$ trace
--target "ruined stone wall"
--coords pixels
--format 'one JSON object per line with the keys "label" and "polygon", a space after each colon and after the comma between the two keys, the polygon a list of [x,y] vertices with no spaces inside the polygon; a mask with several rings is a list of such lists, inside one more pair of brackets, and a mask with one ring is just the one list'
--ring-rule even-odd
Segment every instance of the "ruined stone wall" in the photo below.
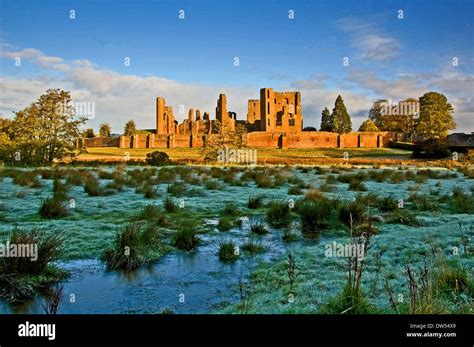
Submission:
{"label": "ruined stone wall", "polygon": [[220,93],[218,101],[217,99],[216,116],[216,120],[220,122],[223,127],[224,127],[230,131],[234,131],[235,129],[235,118],[234,120],[235,113],[229,113],[227,110],[226,96],[225,94],[221,94]]}
{"label": "ruined stone wall", "polygon": [[[397,139],[397,134],[390,132],[361,132],[338,135],[337,133],[325,132],[258,132],[246,133],[245,137],[246,145],[251,148],[305,148],[309,149],[314,148],[356,148],[358,147],[365,148],[388,147],[389,142]],[[84,145],[87,147],[109,147],[132,148],[201,148],[205,143],[207,134],[195,134],[191,135],[183,134],[148,134],[144,133],[131,136],[110,137],[106,138],[98,137],[91,139],[84,139]]]}
{"label": "ruined stone wall", "polygon": [[198,120],[190,120],[189,118],[185,120],[181,124],[177,125],[177,129],[176,134],[185,135],[203,135],[208,134],[211,130],[211,120],[206,120],[202,119]]}
{"label": "ruined stone wall", "polygon": [[246,145],[249,147],[257,147],[278,148],[279,146],[280,133],[264,132],[254,132],[250,133],[247,133],[246,138]]}
{"label": "ruined stone wall", "polygon": [[247,123],[250,125],[254,124],[255,122],[260,120],[260,100],[258,99],[250,99],[249,101],[248,99],[248,104]]}
{"label": "ruined stone wall", "polygon": [[358,147],[359,145],[359,133],[353,132],[355,133],[351,133],[341,134],[339,138],[339,146],[342,147]]}
{"label": "ruined stone wall", "polygon": [[372,148],[379,147],[379,138],[378,133],[374,132],[362,132],[360,133],[359,134],[359,147],[366,148]]}
{"label": "ruined stone wall", "polygon": [[156,134],[173,134],[176,132],[177,128],[172,108],[171,106],[166,106],[164,98],[158,97],[156,101]]}
{"label": "ruined stone wall", "polygon": [[283,148],[333,148],[338,147],[339,140],[339,134],[335,133],[327,132],[301,132],[299,133],[286,133],[286,138],[283,142]]}
{"label": "ruined stone wall", "polygon": [[301,93],[297,92],[274,92],[272,88],[264,88],[260,90],[260,114],[261,124],[260,130],[272,132],[276,131],[287,132],[298,132],[302,131]]}

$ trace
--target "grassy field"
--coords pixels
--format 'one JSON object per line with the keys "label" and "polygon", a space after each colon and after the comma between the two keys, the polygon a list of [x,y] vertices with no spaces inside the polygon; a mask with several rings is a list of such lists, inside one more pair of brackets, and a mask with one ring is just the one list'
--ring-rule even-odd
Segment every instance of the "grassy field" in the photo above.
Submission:
{"label": "grassy field", "polygon": [[[446,261],[442,278],[431,278],[438,291],[428,298],[437,305],[426,309],[428,313],[471,312],[473,285],[470,273],[473,265],[471,237],[474,229],[473,196],[474,188],[468,176],[453,170],[399,169],[366,169],[299,167],[235,167],[231,168],[188,166],[153,168],[108,166],[90,168],[24,169],[5,169],[0,172],[0,238],[5,239],[16,227],[25,230],[38,228],[43,233],[60,233],[65,239],[61,260],[99,259],[105,250],[113,248],[116,232],[136,220],[156,228],[157,247],[149,255],[151,261],[180,251],[175,241],[180,230],[193,230],[203,241],[186,259],[190,260],[200,252],[209,252],[202,257],[207,262],[191,270],[197,274],[211,265],[218,269],[208,275],[223,279],[222,271],[232,269],[216,252],[224,241],[238,245],[244,252],[234,261],[243,268],[247,302],[223,302],[216,311],[227,313],[328,313],[341,311],[340,307],[331,307],[330,303],[345,287],[347,271],[347,257],[326,255],[327,244],[350,244],[351,239],[345,213],[359,219],[358,226],[365,227],[365,213],[370,213],[376,226],[373,249],[368,253],[362,287],[369,313],[393,313],[385,286],[389,285],[395,297],[403,296],[404,302],[397,305],[397,312],[408,312],[409,295],[404,268],[408,264],[418,271],[435,253],[443,256],[432,261]],[[40,206],[56,189],[53,177],[58,177],[64,186],[67,215],[50,219],[39,216]],[[290,251],[296,263],[296,272],[292,285],[288,278],[288,255]],[[182,205],[171,212],[165,207],[167,197]],[[236,282],[238,276],[231,272],[222,282]],[[289,199],[295,200],[295,208],[292,212],[287,208]],[[250,208],[250,200],[259,196],[261,201]],[[226,297],[230,298],[237,289],[237,283]],[[151,188],[155,192],[148,198],[144,195]],[[156,209],[153,215],[146,205],[153,205]],[[317,228],[317,237],[311,234],[313,226]],[[400,199],[405,202],[402,210],[398,206]],[[242,223],[242,217],[248,218],[250,222]],[[429,269],[438,269],[438,265],[432,264]],[[96,179],[99,185],[91,188]],[[245,249],[255,249],[255,254]],[[288,220],[282,219],[286,212]]]}
{"label": "grassy field", "polygon": [[[402,161],[410,160],[411,152],[406,150],[386,148],[329,148],[307,149],[288,149],[266,148],[257,148],[257,159],[259,164],[318,164],[323,162],[334,163],[346,161],[364,164],[369,162],[380,161],[389,164],[392,162],[396,164]],[[173,161],[188,162],[196,163],[202,161],[202,156],[200,148],[176,148],[170,149],[166,148],[154,149],[129,149],[110,147],[98,147],[96,148],[87,148],[85,152],[78,157],[77,161],[119,161],[128,158],[133,161],[143,160],[147,153],[157,150],[167,153]],[[346,151],[348,155],[348,160],[344,158]]]}

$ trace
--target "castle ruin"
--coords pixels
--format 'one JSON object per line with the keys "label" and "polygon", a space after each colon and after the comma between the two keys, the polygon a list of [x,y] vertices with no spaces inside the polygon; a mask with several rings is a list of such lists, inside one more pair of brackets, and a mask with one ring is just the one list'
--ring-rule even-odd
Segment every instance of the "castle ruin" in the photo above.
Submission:
{"label": "castle ruin", "polygon": [[101,138],[85,139],[85,147],[108,146],[117,146],[123,148],[189,148],[205,146],[207,139],[218,130],[217,122],[228,131],[234,131],[239,123],[246,129],[244,141],[248,147],[288,148],[361,147],[384,147],[388,145],[389,141],[397,139],[397,134],[388,132],[358,133],[339,134],[328,132],[303,131],[303,119],[300,92],[277,92],[270,88],[261,88],[260,93],[260,99],[248,99],[247,121],[238,121],[236,113],[227,110],[227,99],[225,94],[219,94],[215,110],[215,120],[211,119],[208,112],[201,113],[199,109],[189,108],[188,117],[179,124],[175,119],[172,107],[166,105],[164,97],[156,97],[156,133],[141,133],[130,136],[121,136],[115,140],[105,140]]}

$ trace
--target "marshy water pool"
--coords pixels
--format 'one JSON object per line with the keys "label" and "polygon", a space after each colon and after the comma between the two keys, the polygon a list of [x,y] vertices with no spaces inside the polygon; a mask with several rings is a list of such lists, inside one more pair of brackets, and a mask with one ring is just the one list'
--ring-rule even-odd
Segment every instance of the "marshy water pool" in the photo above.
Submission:
{"label": "marshy water pool", "polygon": [[[289,227],[273,227],[266,214],[272,201],[291,203],[321,195],[344,203],[372,193],[380,199],[388,197],[398,202],[416,220],[415,224],[388,220],[399,218],[395,211],[388,212],[366,206],[376,219],[379,232],[374,236],[375,246],[367,256],[366,270],[362,285],[370,304],[383,313],[391,311],[386,289],[387,281],[395,295],[408,299],[408,289],[404,271],[406,264],[421,267],[434,247],[438,247],[448,262],[453,261],[471,276],[474,271],[474,263],[470,244],[474,228],[474,215],[469,209],[456,210],[448,199],[456,189],[461,190],[464,205],[472,203],[473,181],[458,171],[435,169],[428,173],[420,168],[396,169],[292,167],[246,167],[222,168],[195,166],[151,168],[106,166],[98,168],[73,168],[58,176],[66,184],[72,172],[89,171],[108,192],[96,196],[86,193],[83,181],[69,183],[68,189],[69,215],[56,219],[44,219],[37,214],[42,201],[51,195],[53,188],[52,169],[34,172],[39,185],[18,178],[18,174],[4,170],[0,182],[0,234],[4,239],[16,228],[25,229],[38,228],[47,233],[60,233],[64,235],[63,251],[56,265],[70,274],[62,283],[63,297],[57,313],[226,313],[241,312],[242,288],[239,283],[245,282],[245,296],[252,297],[246,311],[256,313],[324,313],[326,303],[341,291],[346,280],[346,258],[325,256],[326,246],[331,243],[349,243],[348,227],[340,226],[319,232],[315,238],[301,233],[299,214],[294,213]],[[162,208],[164,197],[172,197],[181,208],[177,213],[165,213],[169,224],[159,228],[165,230],[162,241],[168,248],[157,260],[149,262],[132,271],[108,270],[101,258],[103,252],[113,244],[115,233],[149,204]],[[176,249],[171,243],[176,227],[188,219],[193,221],[201,242],[194,250],[188,252]],[[12,304],[1,300],[0,313],[44,313],[44,296],[38,292],[33,298]],[[218,255],[219,242],[233,241],[239,248],[239,257],[233,261],[221,261]],[[222,207],[231,203],[238,212],[239,224],[219,231],[219,221],[226,217]],[[456,301],[445,305],[449,313],[472,303],[472,291],[457,293]],[[287,258],[290,251],[296,260],[297,270],[296,284],[289,287]],[[250,239],[265,247],[262,253],[250,254],[241,247]],[[264,235],[250,235],[251,223],[264,223],[269,232]],[[156,190],[152,198],[144,198],[142,179]],[[248,208],[249,197],[261,196],[264,204],[257,208]],[[125,180],[123,186],[112,185],[119,180],[112,174],[120,170]],[[295,231],[294,240],[283,240],[284,229]],[[153,170],[144,176],[142,170]],[[357,183],[352,181],[358,173]],[[287,300],[290,293],[294,300]]]}
{"label": "marshy water pool", "polygon": [[[79,314],[136,313],[161,313],[167,309],[175,313],[209,313],[217,310],[225,303],[238,303],[238,278],[248,276],[249,272],[261,261],[270,262],[288,251],[305,243],[313,243],[318,241],[301,241],[288,244],[284,243],[277,231],[273,231],[261,237],[261,242],[266,248],[266,252],[252,257],[244,257],[232,263],[221,262],[216,255],[217,250],[216,241],[223,239],[222,233],[218,231],[202,236],[202,244],[193,252],[173,251],[155,263],[146,265],[134,271],[108,271],[103,262],[95,259],[61,262],[57,265],[69,271],[71,275],[64,283],[64,298],[57,313]],[[12,305],[2,302],[0,307],[1,313],[43,313],[44,297],[39,294],[33,299],[18,305]],[[249,221],[244,219],[242,227],[226,232],[226,237],[243,243],[248,236]],[[70,302],[70,294],[74,295],[74,302]]]}

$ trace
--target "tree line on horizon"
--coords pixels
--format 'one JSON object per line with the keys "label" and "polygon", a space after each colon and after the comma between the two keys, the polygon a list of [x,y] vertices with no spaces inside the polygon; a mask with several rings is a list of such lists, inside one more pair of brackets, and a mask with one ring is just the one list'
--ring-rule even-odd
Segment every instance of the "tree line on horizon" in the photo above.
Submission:
{"label": "tree line on horizon", "polygon": [[[79,146],[84,137],[95,137],[93,129],[80,130],[87,119],[76,116],[72,103],[70,92],[59,89],[48,89],[45,94],[41,95],[37,100],[22,110],[15,112],[12,119],[0,117],[0,161],[15,164],[32,164],[37,165],[51,163],[56,160],[77,154]],[[435,92],[428,92],[419,98],[420,106],[419,118],[414,120],[413,132],[426,139],[437,141],[446,137],[449,130],[456,129],[456,124],[453,119],[454,109],[443,94]],[[326,106],[322,113],[321,126],[320,131],[329,131],[342,134],[352,132],[352,121],[342,98],[339,94],[331,114]],[[361,126],[358,131],[393,131],[391,127],[401,126],[392,119],[388,119],[375,107],[370,110],[368,119]],[[129,120],[124,127],[124,135],[132,135],[138,132],[134,120]],[[109,123],[100,124],[99,135],[107,137],[111,136],[111,129]]]}
{"label": "tree line on horizon", "polygon": [[[367,120],[364,121],[359,128],[358,132],[370,132],[385,131],[411,133],[416,134],[426,139],[440,139],[446,137],[449,130],[456,129],[456,124],[453,118],[454,108],[443,94],[435,92],[428,92],[419,98],[420,108],[419,118],[415,119],[414,115],[391,115],[382,113],[382,99],[375,102],[369,112]],[[326,106],[321,113],[321,120],[320,131],[332,132],[341,134],[352,132],[352,121],[341,95],[337,95],[332,114]],[[315,127],[307,127],[302,131],[316,131]],[[416,99],[407,99],[406,101],[416,102]]]}

